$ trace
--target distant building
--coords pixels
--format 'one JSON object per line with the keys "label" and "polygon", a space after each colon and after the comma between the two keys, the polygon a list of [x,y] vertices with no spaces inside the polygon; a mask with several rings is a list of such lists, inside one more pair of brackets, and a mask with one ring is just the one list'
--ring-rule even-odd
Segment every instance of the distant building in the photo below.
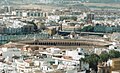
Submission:
{"label": "distant building", "polygon": [[120,29],[119,31],[120,27],[119,25],[117,26],[113,26],[101,24],[96,24],[94,27],[94,32],[99,32],[106,33],[119,32],[120,32]]}
{"label": "distant building", "polygon": [[4,6],[4,9],[5,13],[10,13],[11,12],[13,8],[10,6]]}
{"label": "distant building", "polygon": [[84,57],[84,53],[83,49],[79,48],[75,49],[77,50],[66,50],[66,56],[70,56],[75,60],[79,60],[80,58],[84,58],[85,56]]}
{"label": "distant building", "polygon": [[24,34],[26,33],[30,33],[34,31],[34,25],[32,24],[25,23],[17,20],[5,19],[7,20],[2,19],[4,20],[0,20],[4,22],[0,22],[0,31],[1,29],[0,34],[21,34],[19,33],[23,34],[24,32]]}
{"label": "distant building", "polygon": [[88,13],[86,18],[88,23],[91,23],[93,19],[94,21],[94,18],[95,20],[94,15],[93,13],[89,13],[89,15]]}
{"label": "distant building", "polygon": [[23,73],[22,72],[28,73],[32,71],[32,68],[30,67],[34,66],[33,60],[32,62],[29,58],[28,60],[23,61],[25,60],[15,60],[15,62],[17,66],[16,65],[17,72]]}
{"label": "distant building", "polygon": [[34,9],[18,9],[14,11],[12,11],[12,15],[15,15],[21,17],[46,17],[47,14],[44,12],[40,10]]}
{"label": "distant building", "polygon": [[52,16],[48,16],[48,20],[54,21],[58,22],[60,20],[60,16],[54,15],[50,15]]}
{"label": "distant building", "polygon": [[81,3],[80,0],[39,0],[39,3],[52,4],[52,3],[55,4],[76,4]]}
{"label": "distant building", "polygon": [[20,56],[21,54],[21,50],[17,48],[13,45],[9,45],[12,44],[11,42],[9,43],[4,45],[4,47],[0,48],[1,50],[2,48],[2,57],[5,58],[9,58],[7,59],[12,60],[12,57],[15,56]]}

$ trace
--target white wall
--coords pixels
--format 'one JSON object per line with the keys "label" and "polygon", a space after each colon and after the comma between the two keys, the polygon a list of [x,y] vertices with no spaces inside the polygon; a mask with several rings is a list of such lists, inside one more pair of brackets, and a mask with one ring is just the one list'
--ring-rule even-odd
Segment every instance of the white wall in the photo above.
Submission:
{"label": "white wall", "polygon": [[113,71],[110,73],[120,73],[120,71]]}
{"label": "white wall", "polygon": [[22,15],[23,17],[27,17],[27,12],[23,12]]}
{"label": "white wall", "polygon": [[56,21],[60,19],[60,16],[55,16],[57,15],[53,16],[48,16],[49,21],[50,20],[52,20]]}
{"label": "white wall", "polygon": [[48,51],[53,54],[59,54],[60,53],[60,49],[58,48],[47,48],[47,52]]}
{"label": "white wall", "polygon": [[[80,50],[71,50],[73,51],[67,50],[66,52],[66,56],[70,56],[75,60],[79,60],[80,58],[84,58],[84,53],[83,55],[84,52],[83,51],[79,49]],[[82,55],[77,54],[79,53],[82,53]]]}
{"label": "white wall", "polygon": [[12,15],[16,15],[16,11],[12,11]]}
{"label": "white wall", "polygon": [[3,52],[3,54],[2,54],[5,59],[7,56],[11,59],[13,55],[20,56],[21,55],[21,51],[16,48],[8,48],[7,51]]}

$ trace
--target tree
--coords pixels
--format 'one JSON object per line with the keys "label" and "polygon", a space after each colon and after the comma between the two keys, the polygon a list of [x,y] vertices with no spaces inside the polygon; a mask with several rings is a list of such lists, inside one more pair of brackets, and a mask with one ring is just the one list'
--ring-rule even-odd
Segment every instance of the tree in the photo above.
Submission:
{"label": "tree", "polygon": [[83,32],[93,32],[94,31],[94,27],[90,25],[88,26],[86,26],[82,29],[80,30]]}
{"label": "tree", "polygon": [[96,72],[97,70],[98,61],[99,62],[104,62],[108,61],[109,58],[120,58],[120,52],[119,51],[111,50],[108,52],[104,51],[99,55],[96,54],[86,55],[85,58],[81,58],[80,61],[89,63],[89,67],[95,70]]}
{"label": "tree", "polygon": [[70,19],[76,21],[77,19],[77,17],[73,16],[70,17],[66,16],[65,17],[61,17],[60,20],[61,21]]}
{"label": "tree", "polygon": [[109,52],[110,58],[119,58],[120,56],[120,52],[118,51],[112,50],[110,51]]}
{"label": "tree", "polygon": [[77,17],[74,16],[69,19],[71,19],[75,21],[77,21]]}
{"label": "tree", "polygon": [[100,57],[99,61],[102,62],[106,62],[109,58],[109,53],[105,52],[107,53],[102,53],[98,56]]}
{"label": "tree", "polygon": [[92,54],[87,56],[86,57],[81,59],[84,63],[85,62],[89,63],[89,67],[95,69],[95,71],[97,71],[97,67],[99,59],[99,56],[96,54]]}
{"label": "tree", "polygon": [[103,52],[99,55],[100,59],[99,61],[101,62],[105,62],[110,58],[119,58],[120,56],[120,52],[119,51],[111,50],[110,49],[109,53],[107,52]]}

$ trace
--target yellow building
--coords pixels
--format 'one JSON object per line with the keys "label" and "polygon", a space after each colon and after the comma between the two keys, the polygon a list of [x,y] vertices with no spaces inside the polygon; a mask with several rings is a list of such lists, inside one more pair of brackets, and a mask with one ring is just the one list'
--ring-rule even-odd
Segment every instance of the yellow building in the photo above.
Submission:
{"label": "yellow building", "polygon": [[111,70],[113,71],[120,70],[120,58],[114,58],[116,59],[112,59],[112,63]]}
{"label": "yellow building", "polygon": [[120,73],[117,71],[120,71],[120,58],[115,58],[108,61],[110,62],[106,63],[106,62],[101,64],[100,62],[98,65],[98,73]]}
{"label": "yellow building", "polygon": [[49,35],[55,35],[56,33],[56,28],[50,28],[45,31],[47,31]]}

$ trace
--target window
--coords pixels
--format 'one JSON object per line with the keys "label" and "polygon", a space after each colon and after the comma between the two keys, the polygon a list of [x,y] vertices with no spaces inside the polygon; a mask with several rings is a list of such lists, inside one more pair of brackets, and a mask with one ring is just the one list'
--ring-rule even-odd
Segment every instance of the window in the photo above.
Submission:
{"label": "window", "polygon": [[78,55],[82,55],[82,53],[78,53]]}
{"label": "window", "polygon": [[38,13],[38,16],[40,16],[40,13]]}
{"label": "window", "polygon": [[33,12],[32,14],[31,12],[31,16],[34,16]]}
{"label": "window", "polygon": [[36,12],[35,14],[34,12],[34,16],[37,16]]}
{"label": "window", "polygon": [[27,13],[27,16],[30,16],[30,13]]}
{"label": "window", "polygon": [[117,47],[114,47],[114,49],[117,49]]}

